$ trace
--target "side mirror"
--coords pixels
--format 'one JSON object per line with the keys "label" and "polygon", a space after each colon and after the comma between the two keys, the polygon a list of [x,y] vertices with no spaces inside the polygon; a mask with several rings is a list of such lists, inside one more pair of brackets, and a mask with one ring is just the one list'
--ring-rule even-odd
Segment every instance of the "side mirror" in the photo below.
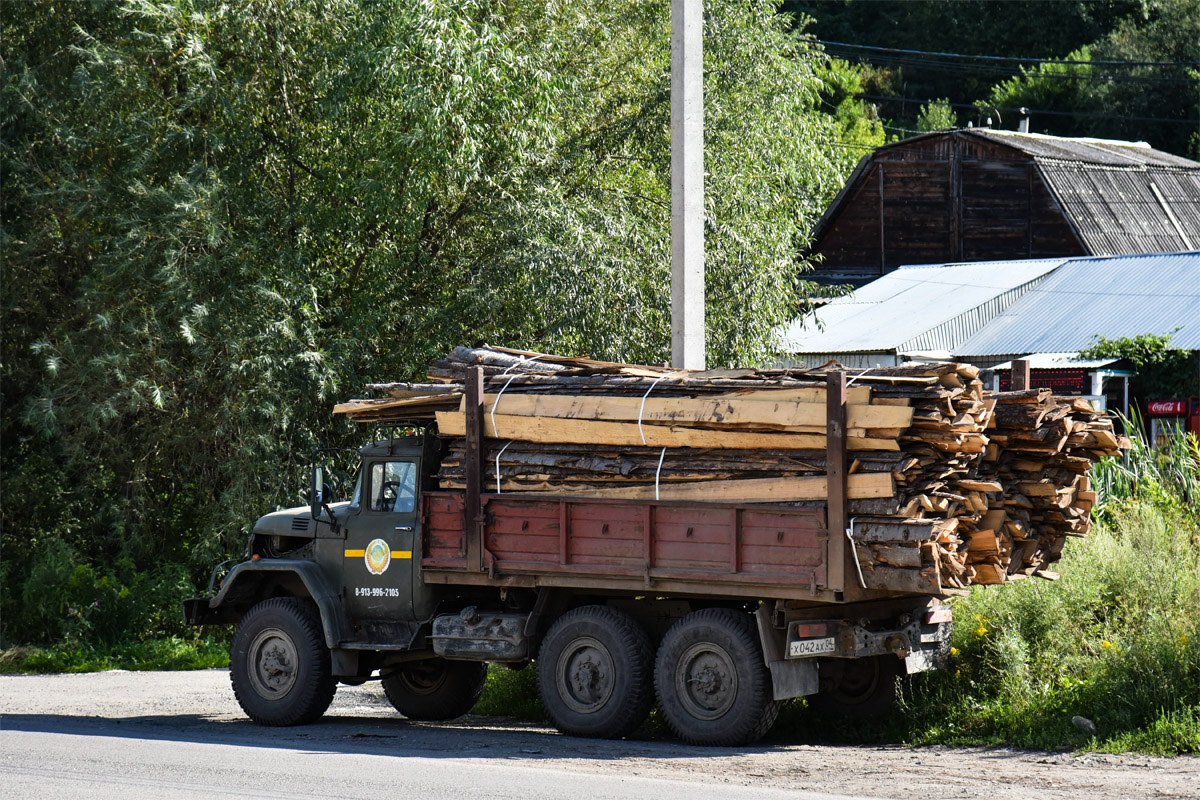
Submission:
{"label": "side mirror", "polygon": [[310,504],[311,515],[314,520],[319,519],[322,507],[324,505],[323,488],[323,472],[321,466],[314,466]]}

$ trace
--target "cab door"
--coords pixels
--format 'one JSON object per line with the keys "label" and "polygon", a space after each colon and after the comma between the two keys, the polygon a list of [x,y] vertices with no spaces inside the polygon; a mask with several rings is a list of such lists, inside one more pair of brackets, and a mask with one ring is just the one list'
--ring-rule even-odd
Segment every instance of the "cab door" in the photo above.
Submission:
{"label": "cab door", "polygon": [[413,560],[416,537],[420,459],[413,457],[389,457],[367,461],[364,468],[358,512],[347,521],[343,563],[343,583],[350,620],[370,620],[384,622],[412,621],[413,617]]}

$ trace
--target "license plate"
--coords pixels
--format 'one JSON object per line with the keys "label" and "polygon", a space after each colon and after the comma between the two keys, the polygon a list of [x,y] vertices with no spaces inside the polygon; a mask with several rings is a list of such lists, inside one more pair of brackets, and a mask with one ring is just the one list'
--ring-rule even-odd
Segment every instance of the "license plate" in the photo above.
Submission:
{"label": "license plate", "polygon": [[790,657],[802,657],[836,652],[836,637],[830,637],[824,638],[798,640],[790,643],[789,652]]}

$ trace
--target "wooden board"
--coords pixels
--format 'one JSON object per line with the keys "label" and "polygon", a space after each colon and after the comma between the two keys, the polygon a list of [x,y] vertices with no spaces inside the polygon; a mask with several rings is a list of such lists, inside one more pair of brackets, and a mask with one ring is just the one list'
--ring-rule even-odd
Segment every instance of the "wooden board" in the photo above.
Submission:
{"label": "wooden board", "polygon": [[[808,428],[810,433],[824,431],[827,423],[825,403],[801,402],[790,399],[757,399],[773,392],[755,392],[755,399],[724,397],[720,398],[583,396],[579,395],[527,394],[484,395],[485,411],[490,416],[495,410],[499,415],[624,422],[687,424],[694,423],[735,426],[749,425],[775,427],[781,429]],[[906,428],[912,423],[913,409],[903,406],[877,406],[862,404],[847,406],[847,427],[852,429],[883,428]]]}
{"label": "wooden board", "polygon": [[[565,485],[553,491],[553,495],[564,497],[646,500],[750,503],[777,503],[801,500],[823,500],[827,495],[825,476],[708,481],[662,484],[657,489],[652,485],[625,485],[607,489],[573,489]],[[850,499],[862,499],[891,497],[894,493],[894,484],[889,473],[864,473],[848,476],[848,490]]]}
{"label": "wooden board", "polygon": [[[707,448],[716,449],[766,449],[785,450],[824,449],[827,443],[824,435],[769,432],[760,433],[698,429],[658,425],[642,425],[627,423],[499,415],[484,417],[485,436],[500,439],[510,439],[540,443],[621,445],[628,446]],[[878,450],[899,451],[899,444],[893,439],[873,439],[852,431],[846,444],[850,450]],[[444,435],[463,436],[465,429],[465,420],[462,412],[438,412],[436,416],[439,432]]]}

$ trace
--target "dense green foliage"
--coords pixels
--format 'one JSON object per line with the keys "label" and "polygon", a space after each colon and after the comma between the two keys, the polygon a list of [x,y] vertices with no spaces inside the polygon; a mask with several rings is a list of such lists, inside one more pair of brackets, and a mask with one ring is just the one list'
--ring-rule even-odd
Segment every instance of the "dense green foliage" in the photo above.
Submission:
{"label": "dense green foliage", "polygon": [[1132,397],[1143,407],[1147,401],[1180,399],[1190,397],[1196,389],[1200,368],[1196,355],[1190,351],[1172,347],[1169,334],[1142,334],[1135,337],[1122,337],[1111,339],[1101,336],[1096,337],[1089,347],[1080,353],[1081,359],[1126,359],[1136,373],[1131,382]]}
{"label": "dense green foliage", "polygon": [[[217,561],[239,550],[252,518],[277,506],[300,503],[305,455],[319,445],[359,442],[363,435],[330,418],[330,406],[370,380],[412,379],[452,345],[482,341],[624,360],[663,361],[669,353],[669,8],[658,1],[412,4],[395,0],[218,3],[214,0],[45,1],[4,6],[0,216],[3,254],[3,578],[1,635],[8,641],[49,641],[90,629],[92,640],[181,634],[179,616],[155,610],[135,625],[120,607],[172,608]],[[883,137],[854,100],[856,73],[802,43],[766,0],[712,0],[706,22],[708,348],[712,366],[756,363],[770,354],[772,329],[803,311],[819,290],[805,281],[796,254],[813,222],[860,152]],[[68,613],[100,602],[87,627]]]}
{"label": "dense green foliage", "polygon": [[[915,685],[907,704],[915,742],[991,742],[1050,749],[1086,745],[1102,749],[1132,748],[1161,753],[1200,751],[1200,621],[1195,612],[1200,605],[1200,528],[1170,510],[1144,502],[1121,513],[1113,526],[1100,526],[1085,543],[1071,548],[1061,565],[1062,578],[1055,584],[1032,579],[998,591],[975,590],[967,600],[956,604],[958,669]],[[1071,723],[1076,714],[1094,722],[1098,731],[1094,740]]]}
{"label": "dense green foliage", "polygon": [[1144,66],[1120,70],[1119,75],[1103,65],[1045,64],[1021,71],[1021,75],[1000,83],[981,98],[986,104],[1003,107],[1027,107],[1077,113],[1037,119],[1032,129],[1057,135],[1146,140],[1160,149],[1200,159],[1200,27],[1200,0],[1168,0],[1151,4],[1143,17],[1122,18],[1107,35],[1066,55],[1068,61],[1190,62],[1191,66]]}
{"label": "dense green foliage", "polygon": [[917,129],[921,131],[935,131],[949,129],[957,127],[957,117],[949,103],[948,99],[943,98],[930,102],[922,107],[916,123]]}
{"label": "dense green foliage", "polygon": [[[874,50],[831,45],[831,53],[871,63],[864,92],[896,127],[893,132],[902,138],[908,130],[927,130],[917,123],[922,106],[939,97],[953,102],[961,123],[983,124],[990,116],[996,126],[1015,130],[1020,108],[1032,109],[1031,131],[1063,136],[1086,136],[1147,141],[1159,149],[1198,159],[1200,152],[1200,2],[1196,0],[1083,0],[1079,2],[1046,2],[1042,0],[786,0],[782,8],[815,19],[809,31],[821,40],[886,49]],[[1055,59],[1111,63],[1023,65],[1003,58]],[[939,53],[1001,57],[978,59],[931,55]],[[1112,62],[1140,62],[1136,67]],[[1185,62],[1172,65],[1143,62]]]}

